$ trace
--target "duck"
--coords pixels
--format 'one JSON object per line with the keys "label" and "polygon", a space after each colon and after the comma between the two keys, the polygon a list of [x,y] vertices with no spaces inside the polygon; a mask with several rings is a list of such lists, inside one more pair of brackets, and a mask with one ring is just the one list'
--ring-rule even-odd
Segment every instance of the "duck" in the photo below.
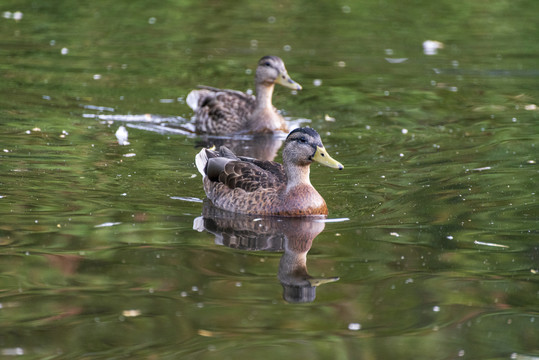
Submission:
{"label": "duck", "polygon": [[293,217],[316,216],[328,216],[328,210],[325,200],[310,183],[310,166],[314,161],[329,167],[342,170],[344,166],[330,156],[323,145],[319,134],[312,128],[305,127],[295,129],[289,133],[285,140],[282,155],[283,164],[272,161],[255,159],[236,155],[226,147],[221,146],[219,150],[215,150],[204,148],[195,156],[195,164],[203,179],[203,185],[207,198],[218,208],[235,213],[255,215]]}
{"label": "duck", "polygon": [[261,58],[258,63],[255,76],[255,83],[256,97],[236,90],[222,89],[206,86],[199,86],[199,89],[190,91],[186,99],[186,103],[195,113],[195,132],[199,134],[222,135],[236,134],[240,133],[245,134],[288,132],[287,124],[271,102],[275,83],[294,90],[301,90],[302,86],[290,78],[282,59],[276,56],[267,55]]}

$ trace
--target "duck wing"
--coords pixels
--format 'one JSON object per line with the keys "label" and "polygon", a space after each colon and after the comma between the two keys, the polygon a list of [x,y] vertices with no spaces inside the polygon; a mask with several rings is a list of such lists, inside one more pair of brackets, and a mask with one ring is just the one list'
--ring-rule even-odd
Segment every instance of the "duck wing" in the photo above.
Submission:
{"label": "duck wing", "polygon": [[220,153],[208,150],[208,161],[206,167],[206,174],[211,181],[224,184],[231,189],[242,189],[248,192],[253,192],[260,189],[276,189],[286,184],[286,178],[282,165],[271,161],[266,161],[243,157],[239,158],[225,147],[221,147]]}
{"label": "duck wing", "polygon": [[187,96],[187,103],[195,112],[197,119],[196,125],[197,131],[207,133],[231,133],[241,131],[244,127],[249,115],[253,112],[255,104],[255,97],[239,91],[224,89],[220,89],[204,86],[199,86],[200,90],[194,90]]}

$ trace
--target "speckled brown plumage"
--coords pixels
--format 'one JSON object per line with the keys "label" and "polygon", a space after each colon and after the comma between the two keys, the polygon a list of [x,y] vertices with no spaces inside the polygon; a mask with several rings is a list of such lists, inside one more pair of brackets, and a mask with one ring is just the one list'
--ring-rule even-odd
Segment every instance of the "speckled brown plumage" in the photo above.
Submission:
{"label": "speckled brown plumage", "polygon": [[282,60],[275,56],[265,56],[259,60],[255,78],[256,97],[234,90],[220,89],[204,86],[199,86],[200,90],[192,90],[187,97],[187,104],[195,111],[195,125],[197,133],[213,134],[258,133],[282,131],[287,131],[287,125],[282,117],[273,106],[271,100],[275,83],[300,91],[301,86],[292,80],[288,75]]}
{"label": "speckled brown plumage", "polygon": [[[203,177],[204,190],[207,196],[215,206],[225,210],[247,214],[290,216],[327,215],[328,211],[325,201],[311,184],[309,178],[309,168],[312,161],[319,161],[328,166],[342,169],[342,165],[330,158],[324,148],[317,132],[309,128],[300,128],[291,132],[286,139],[283,152],[283,165],[273,162],[235,156],[228,148],[221,147],[220,152],[204,149],[197,155],[196,164]],[[318,159],[320,152],[323,160]]]}

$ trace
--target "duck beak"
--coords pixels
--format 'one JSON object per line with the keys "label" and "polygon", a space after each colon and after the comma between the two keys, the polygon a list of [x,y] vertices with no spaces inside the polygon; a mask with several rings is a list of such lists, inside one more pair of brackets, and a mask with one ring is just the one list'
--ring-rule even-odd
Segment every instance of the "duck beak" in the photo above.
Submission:
{"label": "duck beak", "polygon": [[301,90],[302,86],[291,79],[286,71],[284,72],[279,74],[275,81],[275,83],[279,84],[288,88],[295,90]]}
{"label": "duck beak", "polygon": [[329,167],[334,168],[341,170],[343,169],[343,165],[331,157],[323,146],[317,146],[314,154],[311,158],[312,160]]}

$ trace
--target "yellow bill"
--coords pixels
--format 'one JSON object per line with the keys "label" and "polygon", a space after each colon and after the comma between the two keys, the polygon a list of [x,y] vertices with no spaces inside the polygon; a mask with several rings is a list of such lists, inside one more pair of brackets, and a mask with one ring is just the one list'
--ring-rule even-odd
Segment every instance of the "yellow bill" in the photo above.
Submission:
{"label": "yellow bill", "polygon": [[290,88],[294,90],[301,90],[302,86],[301,85],[297,83],[289,77],[288,73],[284,72],[279,74],[275,81],[275,83],[279,84],[288,88]]}
{"label": "yellow bill", "polygon": [[337,161],[335,160],[330,156],[329,155],[324,147],[317,146],[317,148],[313,156],[312,155],[312,160],[329,167],[334,168],[341,170],[343,169],[343,165]]}

